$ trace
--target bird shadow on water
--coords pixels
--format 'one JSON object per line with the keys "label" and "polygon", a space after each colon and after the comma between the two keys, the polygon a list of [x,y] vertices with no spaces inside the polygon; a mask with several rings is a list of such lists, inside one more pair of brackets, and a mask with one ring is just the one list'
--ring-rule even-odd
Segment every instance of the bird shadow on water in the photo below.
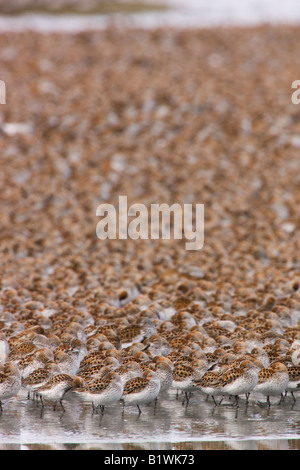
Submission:
{"label": "bird shadow on water", "polygon": [[[56,408],[52,407],[50,408],[53,408],[48,411],[55,413],[58,417],[61,420],[64,416],[66,412],[67,411],[60,409],[62,410],[57,410]],[[41,407],[39,414],[39,418],[41,419],[45,419],[45,413],[47,413],[48,409],[47,411],[46,407]]]}
{"label": "bird shadow on water", "polygon": [[[218,399],[215,404],[210,397],[204,400],[197,397],[191,397],[188,405],[184,405],[184,416],[186,420],[191,422],[191,428],[195,427],[201,429],[201,432],[207,434],[207,430],[212,429],[216,436],[220,434],[226,436],[230,428],[235,431],[237,437],[252,436],[259,434],[266,436],[270,434],[281,435],[284,429],[284,435],[294,434],[295,429],[298,429],[299,423],[297,418],[299,409],[299,399],[295,402],[289,397],[279,404],[278,399],[273,398],[270,404],[266,401],[258,403],[258,397],[254,396],[247,402],[243,396],[238,401],[229,397],[224,397],[222,401]],[[285,418],[289,413],[289,419]],[[260,425],[265,421],[266,425]],[[266,423],[272,423],[271,427]],[[280,423],[285,423],[283,427]]]}

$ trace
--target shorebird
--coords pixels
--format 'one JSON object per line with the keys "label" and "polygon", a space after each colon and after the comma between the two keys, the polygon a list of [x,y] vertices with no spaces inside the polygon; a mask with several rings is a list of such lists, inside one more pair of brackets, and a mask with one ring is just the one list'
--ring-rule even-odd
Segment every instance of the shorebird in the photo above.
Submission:
{"label": "shorebird", "polygon": [[161,356],[166,356],[171,352],[171,348],[167,339],[162,336],[158,334],[155,334],[145,339],[144,344],[144,348],[150,356],[150,357]]}
{"label": "shorebird", "polygon": [[22,378],[22,387],[28,391],[28,398],[30,398],[30,392],[33,392],[34,389],[43,385],[49,381],[53,376],[60,373],[60,369],[58,364],[54,362],[50,362],[43,367],[36,369],[32,372],[25,378]]}
{"label": "shorebird", "polygon": [[286,392],[290,392],[292,396],[294,403],[296,400],[294,394],[294,392],[299,391],[300,391],[300,365],[296,366],[296,365],[292,366],[288,366],[289,381],[287,386],[286,388]]}
{"label": "shorebird", "polygon": [[172,385],[173,381],[173,374],[174,366],[172,362],[170,360],[163,356],[155,356],[152,360],[149,367],[153,369],[156,373],[158,377],[160,380],[160,394],[165,391],[169,389]]}
{"label": "shorebird", "polygon": [[253,392],[257,392],[267,396],[267,403],[269,407],[271,405],[270,400],[270,396],[274,396],[279,395],[281,398],[279,403],[282,401],[283,395],[289,383],[289,376],[287,367],[283,363],[275,362],[268,367],[260,370],[258,374],[258,382],[254,388]]}
{"label": "shorebird", "polygon": [[172,387],[183,392],[185,396],[186,404],[187,406],[189,402],[189,392],[192,392],[194,389],[194,380],[199,379],[204,375],[207,370],[207,361],[200,359],[190,362],[182,362],[176,363],[173,372],[173,378]]}
{"label": "shorebird", "polygon": [[192,385],[193,389],[198,389],[208,397],[211,396],[215,405],[219,405],[218,404],[215,399],[215,398],[223,395],[222,391],[220,386],[216,385],[220,379],[222,373],[218,371],[209,370],[200,378],[194,378],[192,381]]}
{"label": "shorebird", "polygon": [[65,410],[63,406],[62,401],[65,395],[68,391],[81,386],[84,384],[83,378],[71,376],[63,373],[59,373],[53,377],[47,382],[43,385],[34,389],[33,391],[40,396],[41,402],[44,408],[44,399],[54,402],[54,410],[55,410],[57,402],[59,402],[64,412]]}
{"label": "shorebird", "polygon": [[136,377],[142,377],[143,375],[143,370],[140,364],[134,360],[130,361],[129,361],[115,370],[120,375],[121,381],[123,385],[130,380]]}
{"label": "shorebird", "polygon": [[54,356],[54,360],[59,366],[61,373],[67,374],[70,375],[76,375],[78,371],[79,367],[78,352],[71,352],[73,351],[68,352],[58,351]]}
{"label": "shorebird", "polygon": [[1,367],[0,376],[0,410],[2,413],[2,401],[10,398],[16,395],[19,391],[21,387],[21,375],[17,365],[10,361]]}
{"label": "shorebird", "polygon": [[9,353],[10,348],[9,343],[7,339],[5,334],[1,333],[0,334],[0,358],[1,358],[5,360]]}
{"label": "shorebird", "polygon": [[235,405],[237,406],[240,395],[245,394],[246,398],[246,403],[247,405],[250,393],[254,388],[258,381],[258,371],[262,368],[262,364],[258,365],[258,361],[245,360],[234,366],[229,367],[227,371],[221,374],[216,381],[211,383],[211,386],[218,390],[218,394],[233,396],[236,398]]}
{"label": "shorebird", "polygon": [[155,403],[160,390],[160,379],[154,371],[148,370],[140,377],[136,377],[130,380],[125,383],[123,393],[121,399],[123,402],[123,410],[126,403],[136,405],[140,415],[141,410],[139,405],[149,403],[154,401]]}
{"label": "shorebird", "polygon": [[44,367],[47,363],[53,359],[53,355],[51,350],[47,348],[42,348],[32,353],[27,355],[22,359],[18,363],[18,367],[20,371],[22,379],[27,377],[35,370],[39,368]]}
{"label": "shorebird", "polygon": [[121,328],[117,331],[121,342],[122,348],[125,348],[133,344],[133,343],[142,342],[147,338],[152,335],[157,334],[157,330],[154,324],[151,319],[146,318],[140,322]]}
{"label": "shorebird", "polygon": [[93,411],[100,406],[101,412],[103,415],[105,406],[112,404],[119,401],[122,395],[123,391],[123,385],[120,377],[118,373],[112,371],[104,377],[97,379],[93,380],[90,384],[77,388],[75,392],[82,400],[91,402],[93,407]]}

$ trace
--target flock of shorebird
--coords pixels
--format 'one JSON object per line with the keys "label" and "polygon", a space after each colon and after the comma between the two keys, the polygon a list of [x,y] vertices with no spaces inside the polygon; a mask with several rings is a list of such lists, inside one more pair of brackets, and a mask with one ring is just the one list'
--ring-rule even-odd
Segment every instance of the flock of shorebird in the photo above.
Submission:
{"label": "flock of shorebird", "polygon": [[159,309],[152,306],[122,320],[103,319],[94,321],[92,317],[83,313],[71,318],[55,313],[47,319],[47,327],[39,325],[24,326],[11,315],[2,315],[2,330],[0,336],[0,405],[8,399],[17,395],[21,389],[27,390],[28,397],[39,398],[43,407],[48,403],[59,403],[64,411],[63,399],[67,391],[72,391],[83,401],[92,403],[93,410],[99,409],[102,416],[105,407],[117,402],[135,405],[141,414],[140,405],[151,402],[155,404],[158,398],[172,387],[182,395],[185,406],[189,404],[191,393],[199,391],[203,396],[211,397],[216,407],[226,397],[230,397],[232,406],[238,406],[240,396],[248,402],[250,393],[264,395],[267,407],[271,405],[270,397],[278,396],[281,402],[289,392],[294,403],[300,388],[300,344],[299,311],[284,317],[266,312],[251,314],[237,314],[215,313],[215,317],[205,320],[205,314],[199,315],[185,310]]}

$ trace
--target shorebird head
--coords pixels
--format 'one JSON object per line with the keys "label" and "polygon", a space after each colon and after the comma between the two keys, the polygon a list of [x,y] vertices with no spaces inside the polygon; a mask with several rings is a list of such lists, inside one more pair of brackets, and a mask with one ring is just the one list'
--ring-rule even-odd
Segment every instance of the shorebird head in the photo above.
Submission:
{"label": "shorebird head", "polygon": [[259,369],[263,368],[263,367],[262,363],[258,360],[254,359],[245,359],[247,360],[243,360],[240,364],[240,368],[243,369]]}
{"label": "shorebird head", "polygon": [[72,381],[71,388],[74,389],[84,386],[84,379],[80,377],[76,376],[75,376]]}
{"label": "shorebird head", "polygon": [[157,379],[157,374],[153,370],[147,369],[143,374],[144,378],[152,380],[150,379]]}
{"label": "shorebird head", "polygon": [[273,371],[278,372],[288,372],[288,370],[284,363],[278,362],[274,362],[276,363],[271,364],[271,366],[273,370]]}
{"label": "shorebird head", "polygon": [[54,361],[57,363],[61,362],[68,361],[70,360],[70,356],[66,352],[62,351],[58,351],[54,356]]}
{"label": "shorebird head", "polygon": [[111,372],[107,374],[105,378],[110,381],[121,382],[121,378],[119,374],[117,372],[113,371],[111,371]]}
{"label": "shorebird head", "polygon": [[4,364],[3,365],[7,362],[8,358],[8,356],[4,353],[0,353],[0,364]]}
{"label": "shorebird head", "polygon": [[300,348],[299,348],[295,350],[294,350],[291,355],[292,361],[294,365],[299,365],[300,363]]}
{"label": "shorebird head", "polygon": [[8,361],[4,366],[4,370],[5,374],[10,375],[14,375],[19,376],[20,374],[20,372],[18,367],[14,362]]}
{"label": "shorebird head", "polygon": [[53,355],[51,350],[47,348],[42,348],[36,352],[36,358],[42,361],[47,362],[53,358]]}

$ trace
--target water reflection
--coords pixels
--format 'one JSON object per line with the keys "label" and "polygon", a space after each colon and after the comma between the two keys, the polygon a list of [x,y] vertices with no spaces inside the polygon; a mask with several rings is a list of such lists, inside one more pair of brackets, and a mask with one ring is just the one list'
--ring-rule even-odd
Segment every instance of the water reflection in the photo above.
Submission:
{"label": "water reflection", "polygon": [[52,406],[42,407],[38,401],[28,400],[26,396],[18,396],[6,402],[0,420],[0,439],[3,447],[16,448],[57,448],[56,442],[60,442],[59,448],[68,449],[70,445],[77,449],[155,449],[162,450],[183,448],[192,450],[221,448],[232,449],[281,449],[300,448],[299,432],[300,428],[299,420],[300,400],[293,405],[291,397],[287,397],[280,407],[273,403],[270,408],[258,405],[257,397],[253,397],[247,407],[241,399],[239,409],[232,406],[228,400],[217,407],[196,393],[192,396],[188,407],[182,406],[181,396],[176,400],[176,391],[170,391],[159,400],[156,408],[151,405],[143,407],[141,415],[137,413],[136,407],[127,406],[123,413],[121,403],[106,409],[103,417],[98,413],[93,413],[92,408],[88,403],[81,403],[77,397],[70,392],[65,399],[65,412],[58,408],[54,412]]}

